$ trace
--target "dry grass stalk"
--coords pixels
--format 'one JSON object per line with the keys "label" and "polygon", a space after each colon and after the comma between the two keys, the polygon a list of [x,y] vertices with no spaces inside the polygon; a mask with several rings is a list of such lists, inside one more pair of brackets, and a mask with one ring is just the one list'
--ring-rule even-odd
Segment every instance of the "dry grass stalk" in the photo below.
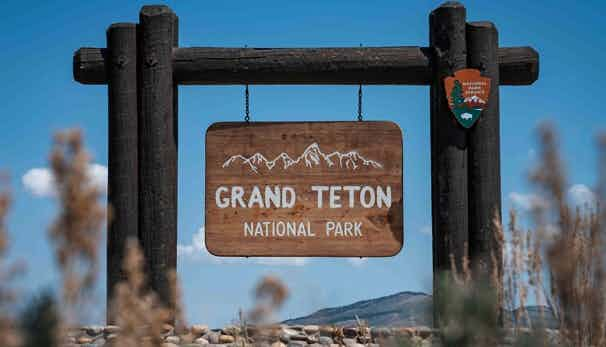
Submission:
{"label": "dry grass stalk", "polygon": [[251,322],[258,324],[266,324],[271,320],[273,313],[279,309],[286,300],[288,296],[288,288],[284,285],[282,281],[275,277],[269,276],[265,276],[258,283],[255,290],[255,306],[249,313],[249,318]]}
{"label": "dry grass stalk", "polygon": [[[606,186],[606,141],[604,137],[600,138],[600,163],[599,182],[596,196],[599,201],[595,206],[590,201],[584,206],[575,206],[567,197],[568,184],[564,167],[560,158],[555,133],[550,127],[544,126],[540,130],[541,159],[537,169],[531,174],[531,179],[538,189],[540,198],[533,207],[532,216],[532,230],[524,234],[518,229],[515,212],[510,215],[511,250],[507,253],[506,300],[512,309],[517,304],[521,307],[516,318],[518,322],[526,304],[529,288],[533,288],[537,302],[547,302],[559,323],[561,333],[570,344],[577,346],[606,346],[606,275],[605,212],[598,207],[604,200],[604,194]],[[525,284],[521,277],[525,270],[529,284]],[[547,272],[547,282],[543,276]]]}
{"label": "dry grass stalk", "polygon": [[11,194],[5,189],[0,192],[0,346],[7,347],[17,347],[21,345],[21,337],[14,319],[10,313],[12,305],[15,303],[15,292],[9,286],[11,280],[19,269],[12,265],[7,265],[5,260],[9,244],[8,237],[8,233],[6,225],[6,219],[11,203]]}
{"label": "dry grass stalk", "polygon": [[175,331],[179,334],[183,334],[187,332],[187,323],[185,317],[185,312],[183,308],[182,301],[182,292],[178,276],[176,270],[171,270],[168,274],[169,279],[171,288],[171,307],[174,307],[174,312],[171,314],[175,322]]}
{"label": "dry grass stalk", "polygon": [[[493,221],[494,227],[494,240],[496,247],[491,251],[492,270],[491,273],[491,282],[496,293],[496,304],[497,315],[503,312],[502,311],[500,306],[504,305],[505,301],[504,288],[503,269],[498,264],[504,262],[503,254],[495,254],[495,253],[494,249],[500,250],[504,250],[505,240],[505,234],[503,230],[501,219],[499,211],[496,211]],[[502,320],[503,316],[499,316],[500,320]]]}
{"label": "dry grass stalk", "polygon": [[112,347],[161,347],[164,341],[162,334],[166,323],[171,318],[171,312],[162,306],[157,296],[152,292],[146,292],[145,286],[144,263],[144,258],[137,241],[132,239],[127,242],[125,253],[124,268],[127,280],[116,285],[114,300],[111,304],[112,319],[121,329],[119,336],[112,343]]}
{"label": "dry grass stalk", "polygon": [[[541,130],[541,164],[532,176],[533,181],[540,190],[546,202],[534,211],[535,223],[540,236],[551,234],[549,239],[540,239],[536,242],[545,243],[545,253],[549,272],[552,300],[558,316],[561,331],[576,346],[606,346],[606,294],[604,290],[606,283],[604,260],[606,249],[603,236],[605,230],[598,206],[573,206],[566,196],[568,184],[559,153],[555,133],[550,127],[544,126]],[[602,145],[600,158],[604,159],[604,149]]]}
{"label": "dry grass stalk", "polygon": [[59,215],[50,229],[50,236],[55,246],[56,255],[63,278],[63,297],[68,305],[75,305],[83,295],[93,288],[98,268],[97,253],[101,232],[105,219],[105,208],[99,203],[100,193],[91,182],[88,173],[89,162],[90,158],[84,147],[82,135],[79,130],[69,130],[55,134],[50,160],[58,196],[60,207]]}

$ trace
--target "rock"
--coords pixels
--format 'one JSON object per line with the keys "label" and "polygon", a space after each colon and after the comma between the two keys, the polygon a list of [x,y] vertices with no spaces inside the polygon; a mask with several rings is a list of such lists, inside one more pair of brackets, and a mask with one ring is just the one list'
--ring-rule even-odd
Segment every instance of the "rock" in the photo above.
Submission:
{"label": "rock", "polygon": [[174,327],[172,325],[168,324],[163,324],[161,333],[164,334],[169,334],[173,332],[174,331]]}
{"label": "rock", "polygon": [[304,334],[300,333],[301,334],[298,334],[290,336],[290,341],[306,341],[306,342],[311,339],[312,340],[314,339]]}
{"label": "rock", "polygon": [[180,344],[188,344],[193,342],[196,337],[198,337],[198,336],[191,333],[187,333],[185,334],[179,335],[180,340]]}
{"label": "rock", "polygon": [[192,325],[190,330],[192,334],[197,336],[201,336],[209,332],[209,328],[207,325],[203,325],[195,324],[197,325]]}
{"label": "rock", "polygon": [[331,338],[327,336],[320,336],[318,340],[318,342],[322,345],[329,346],[334,343],[333,342],[332,338]]}
{"label": "rock", "polygon": [[179,347],[199,347],[203,346],[201,344],[193,343],[187,343],[185,344],[180,344]]}
{"label": "rock", "polygon": [[358,343],[356,339],[352,338],[344,338],[343,340],[343,344],[347,347],[366,347],[363,345]]}
{"label": "rock", "polygon": [[209,344],[209,341],[202,337],[196,339],[195,338],[194,343],[201,345],[205,345]]}
{"label": "rock", "polygon": [[180,342],[180,338],[177,336],[168,336],[166,337],[165,338],[165,342],[170,343],[177,344],[177,346]]}
{"label": "rock", "polygon": [[160,346],[163,347],[179,347],[178,345],[173,343],[167,342],[164,343]]}
{"label": "rock", "polygon": [[216,332],[210,332],[209,331],[208,336],[207,340],[211,343],[209,344],[219,344],[219,341],[220,333]]}
{"label": "rock", "polygon": [[287,346],[283,343],[279,341],[275,341],[277,342],[272,343],[270,347],[285,347]]}
{"label": "rock", "polygon": [[107,334],[116,334],[120,332],[121,330],[121,328],[117,326],[113,325],[109,325],[104,328],[104,333]]}
{"label": "rock", "polygon": [[304,330],[304,326],[302,325],[293,325],[288,328],[299,331],[303,331]]}
{"label": "rock", "polygon": [[224,335],[228,335],[235,336],[240,335],[241,330],[240,327],[238,327],[233,325],[229,325],[220,330]]}
{"label": "rock", "polygon": [[391,334],[391,332],[389,328],[372,328],[371,331],[371,336],[375,338],[385,338],[390,336]]}
{"label": "rock", "polygon": [[287,346],[288,347],[306,347],[307,345],[308,344],[304,341],[297,340],[295,341],[290,341]]}
{"label": "rock", "polygon": [[219,342],[220,344],[224,344],[233,343],[235,340],[234,336],[228,335],[220,335],[219,338]]}
{"label": "rock", "polygon": [[364,344],[368,344],[371,340],[370,336],[366,335],[364,336],[358,336],[357,340],[358,340],[359,343]]}
{"label": "rock", "polygon": [[401,336],[407,337],[411,337],[415,335],[417,333],[416,332],[414,328],[406,327],[403,328],[392,328],[392,330],[391,331],[393,336],[398,336],[403,337]]}
{"label": "rock", "polygon": [[344,345],[349,347],[352,346],[352,347],[357,344],[357,343],[356,339],[350,338],[345,338],[344,337],[343,342]]}
{"label": "rock", "polygon": [[62,338],[61,337],[60,342],[62,344],[75,344],[76,342],[76,337],[72,336],[66,336]]}
{"label": "rock", "polygon": [[289,328],[281,328],[281,332],[293,336],[291,335],[295,335],[299,334],[299,331]]}
{"label": "rock", "polygon": [[96,347],[100,347],[105,346],[106,342],[107,341],[103,338],[98,338],[91,344]]}
{"label": "rock", "polygon": [[357,336],[358,334],[358,329],[354,327],[344,327],[343,329],[343,333],[345,337],[349,338],[353,338]]}
{"label": "rock", "polygon": [[432,332],[431,328],[425,326],[421,326],[416,328],[416,334],[422,338],[422,339],[426,339],[431,336],[432,336]]}
{"label": "rock", "polygon": [[79,344],[88,344],[93,342],[93,339],[90,337],[85,336],[81,336],[77,338],[76,341]]}
{"label": "rock", "polygon": [[305,327],[304,325],[303,331],[309,335],[318,333],[320,329],[319,326],[315,325],[306,325]]}
{"label": "rock", "polygon": [[90,326],[86,326],[82,328],[89,336],[97,336],[103,333],[104,329],[104,327],[96,325],[92,325]]}
{"label": "rock", "polygon": [[110,334],[106,336],[106,340],[109,341],[114,341],[118,336],[118,334]]}
{"label": "rock", "polygon": [[310,344],[317,344],[319,341],[319,335],[315,334],[313,335],[307,335],[307,342]]}
{"label": "rock", "polygon": [[320,334],[323,336],[332,336],[335,330],[335,328],[331,326],[323,326],[318,330],[320,330]]}

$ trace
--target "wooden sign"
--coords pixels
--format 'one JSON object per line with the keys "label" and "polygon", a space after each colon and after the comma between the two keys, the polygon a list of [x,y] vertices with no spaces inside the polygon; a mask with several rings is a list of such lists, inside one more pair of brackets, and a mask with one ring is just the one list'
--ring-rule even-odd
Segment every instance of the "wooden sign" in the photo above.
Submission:
{"label": "wooden sign", "polygon": [[465,128],[470,128],[480,116],[481,112],[486,106],[490,91],[490,78],[482,77],[479,70],[475,69],[463,69],[455,72],[454,77],[448,77],[444,79],[446,96],[449,102],[449,106],[457,121]]}
{"label": "wooden sign", "polygon": [[222,256],[316,256],[365,257],[392,256],[399,252],[403,243],[402,133],[394,122],[354,122],[216,123],[210,126],[206,135],[206,217],[205,224],[206,246],[212,254]]}

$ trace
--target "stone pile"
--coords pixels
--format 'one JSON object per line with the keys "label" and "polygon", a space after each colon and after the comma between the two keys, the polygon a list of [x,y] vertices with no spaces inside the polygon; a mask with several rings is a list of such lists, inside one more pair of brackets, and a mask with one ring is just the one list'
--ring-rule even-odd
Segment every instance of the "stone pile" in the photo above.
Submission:
{"label": "stone pile", "polygon": [[[402,328],[369,328],[364,326],[350,327],[343,327],[308,325],[277,325],[260,327],[250,326],[243,328],[239,326],[230,325],[220,329],[210,329],[205,325],[193,325],[184,332],[177,334],[172,326],[166,324],[163,328],[164,347],[235,347],[252,346],[275,347],[378,347],[382,345],[397,343],[401,345],[405,340],[412,346],[418,346],[427,347],[432,345],[433,330],[426,327]],[[120,327],[111,326],[88,326],[77,329],[71,330],[63,342],[62,347],[98,347],[111,346],[111,342],[120,336]]]}

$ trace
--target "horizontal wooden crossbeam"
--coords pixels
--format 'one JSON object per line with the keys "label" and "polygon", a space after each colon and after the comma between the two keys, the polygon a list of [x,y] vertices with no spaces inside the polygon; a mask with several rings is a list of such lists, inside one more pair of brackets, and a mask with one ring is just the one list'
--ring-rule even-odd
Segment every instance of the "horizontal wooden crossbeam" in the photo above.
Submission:
{"label": "horizontal wooden crossbeam", "polygon": [[[184,85],[284,84],[351,84],[384,85],[430,85],[432,77],[431,64],[432,55],[430,48],[409,46],[405,47],[321,48],[222,48],[208,47],[174,48],[173,53],[173,76],[176,83]],[[539,68],[539,55],[532,47],[498,48],[500,85],[530,85],[538,78]],[[107,50],[103,48],[81,48],[75,52],[73,60],[73,72],[75,81],[85,84],[107,84]]]}

